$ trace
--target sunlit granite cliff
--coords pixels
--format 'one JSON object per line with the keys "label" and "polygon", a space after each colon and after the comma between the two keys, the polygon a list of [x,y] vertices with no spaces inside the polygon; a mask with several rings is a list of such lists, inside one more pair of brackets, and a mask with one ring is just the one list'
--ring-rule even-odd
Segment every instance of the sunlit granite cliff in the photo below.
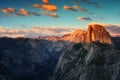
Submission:
{"label": "sunlit granite cliff", "polygon": [[88,26],[88,30],[82,34],[80,33],[81,35],[79,39],[80,39],[80,42],[72,45],[71,48],[67,48],[62,54],[60,57],[55,69],[53,73],[53,76],[49,79],[52,80],[120,80],[120,51],[111,45],[112,43],[111,38],[108,32],[101,26],[97,24],[93,24]]}
{"label": "sunlit granite cliff", "polygon": [[110,35],[103,27],[103,26],[96,24],[91,24],[93,25],[89,25],[88,28],[86,35],[86,39],[82,41],[91,42],[97,42],[102,43],[111,44],[112,43]]}
{"label": "sunlit granite cliff", "polygon": [[103,28],[103,26],[96,24],[90,24],[92,25],[88,25],[88,27],[87,31],[79,30],[76,31],[72,33],[61,37],[60,40],[64,40],[77,43],[81,42],[84,43],[97,42],[101,43],[112,44],[111,38],[109,33]]}

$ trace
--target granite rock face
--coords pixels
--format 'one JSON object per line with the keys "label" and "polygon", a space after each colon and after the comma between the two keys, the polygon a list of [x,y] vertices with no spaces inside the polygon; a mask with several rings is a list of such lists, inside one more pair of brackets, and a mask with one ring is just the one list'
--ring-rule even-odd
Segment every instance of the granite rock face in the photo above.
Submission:
{"label": "granite rock face", "polygon": [[111,38],[109,33],[103,28],[103,26],[96,24],[90,24],[92,25],[88,25],[88,27],[87,31],[86,31],[79,29],[74,32],[73,32],[69,34],[64,35],[60,37],[54,36],[49,36],[45,37],[41,36],[38,38],[52,41],[59,41],[59,40],[63,41],[67,41],[75,43],[79,43],[82,42],[83,44],[83,42],[87,43],[92,42],[97,42],[109,44],[112,44]]}
{"label": "granite rock face", "polygon": [[106,28],[103,28],[103,26],[96,24],[90,24],[92,25],[88,25],[88,27],[87,31],[83,33],[80,37],[80,42],[84,43],[82,42],[86,43],[95,42],[107,44],[112,44],[111,37],[109,33],[104,29]]}
{"label": "granite rock face", "polygon": [[97,24],[93,24],[88,26],[87,37],[86,42],[97,42],[101,43],[112,44],[111,38],[109,33],[103,28],[103,26]]}
{"label": "granite rock face", "polygon": [[54,76],[49,80],[119,80],[120,78],[120,51],[109,46],[110,45],[92,43],[90,45],[89,43],[88,49],[86,49],[81,45],[83,44],[74,44],[72,48],[65,51],[59,59],[59,61],[54,72]]}
{"label": "granite rock face", "polygon": [[83,38],[84,41],[81,41],[81,43],[73,44],[74,45],[70,48],[64,51],[60,57],[57,65],[54,71],[54,75],[52,76],[50,80],[120,80],[120,50],[116,49],[114,48],[116,47],[111,46],[112,43],[111,38],[109,34],[102,26],[95,24],[93,25],[89,25],[88,30],[84,35]]}

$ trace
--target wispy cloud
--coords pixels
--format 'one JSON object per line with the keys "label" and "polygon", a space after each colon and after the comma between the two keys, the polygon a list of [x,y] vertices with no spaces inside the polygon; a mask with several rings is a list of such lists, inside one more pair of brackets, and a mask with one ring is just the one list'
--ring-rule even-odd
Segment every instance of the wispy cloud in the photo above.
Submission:
{"label": "wispy cloud", "polygon": [[76,4],[84,2],[84,3],[93,4],[95,5],[99,3],[94,1],[88,0],[73,0],[75,3]]}
{"label": "wispy cloud", "polygon": [[64,5],[63,8],[65,10],[77,11],[78,10],[74,8],[69,6]]}
{"label": "wispy cloud", "polygon": [[35,16],[40,16],[40,14],[34,11],[32,11],[29,13]]}
{"label": "wispy cloud", "polygon": [[22,31],[20,30],[13,29],[7,28],[3,28],[1,25],[0,28],[0,37],[14,37],[12,38],[20,37],[24,37],[26,36],[22,33],[27,31],[24,30]]}
{"label": "wispy cloud", "polygon": [[84,20],[91,21],[93,20],[89,17],[86,17],[80,16],[76,19],[80,20]]}
{"label": "wispy cloud", "polygon": [[[42,27],[36,26],[29,29],[27,29],[25,25],[25,28],[23,24],[22,26],[24,27],[24,30],[16,29],[9,28],[5,28],[1,26],[0,27],[0,37],[13,37],[14,38],[19,37],[23,37],[36,38],[42,35],[43,36],[51,35],[60,36],[67,34],[68,34],[75,31],[79,29],[80,28],[73,28],[65,27],[67,28],[55,27],[48,27],[50,28],[46,27]],[[99,24],[105,27],[108,32],[113,36],[120,35],[120,24],[106,24],[96,23]],[[92,24],[94,23],[89,23]]]}
{"label": "wispy cloud", "polygon": [[60,16],[59,15],[55,13],[44,12],[40,12],[43,14],[47,16],[54,17],[56,18]]}
{"label": "wispy cloud", "polygon": [[89,11],[88,10],[77,5],[71,6],[64,5],[63,8],[64,10],[77,11],[79,10],[83,12]]}
{"label": "wispy cloud", "polygon": [[11,7],[7,7],[9,8],[5,8],[3,9],[1,8],[0,10],[4,13],[10,13],[8,14],[15,12],[15,9]]}
{"label": "wispy cloud", "polygon": [[42,0],[43,4],[34,4],[33,7],[36,8],[43,10],[50,11],[48,12],[53,12],[58,10],[57,6],[51,3],[47,0]]}
{"label": "wispy cloud", "polygon": [[119,25],[117,24],[102,24],[110,33],[110,34],[114,36],[115,35],[120,35],[120,23]]}
{"label": "wispy cloud", "polygon": [[34,11],[27,11],[26,9],[22,8],[18,10],[15,9],[11,7],[6,8],[2,9],[4,8],[0,8],[0,12],[1,10],[2,14],[3,12],[6,17],[10,15],[19,16],[30,16],[28,15],[40,16],[40,14]]}
{"label": "wispy cloud", "polygon": [[79,5],[83,3],[92,5],[96,8],[100,9],[104,7],[96,1],[88,0],[71,0],[75,2],[75,4]]}
{"label": "wispy cloud", "polygon": [[56,6],[52,4],[34,4],[34,6],[33,4],[34,8],[38,8],[38,9],[50,11],[50,12],[57,11],[57,6]]}
{"label": "wispy cloud", "polygon": [[60,28],[54,27],[49,28],[47,27],[33,27],[30,29],[25,29],[25,28],[24,26],[24,30],[21,30],[9,28],[3,28],[1,25],[0,30],[0,37],[14,37],[12,38],[21,37],[25,37],[36,38],[42,35],[42,36],[45,35],[43,36],[48,35],[55,35],[60,36],[66,34],[68,34],[75,31],[76,30],[78,29],[76,28],[62,28],[58,27]]}

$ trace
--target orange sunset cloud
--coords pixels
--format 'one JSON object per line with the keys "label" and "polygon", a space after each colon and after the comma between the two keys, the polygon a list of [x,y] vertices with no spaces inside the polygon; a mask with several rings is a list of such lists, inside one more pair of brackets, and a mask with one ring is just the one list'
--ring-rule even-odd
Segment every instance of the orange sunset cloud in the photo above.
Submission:
{"label": "orange sunset cloud", "polygon": [[26,10],[22,8],[21,10],[20,8],[20,13],[23,15],[29,15],[29,12]]}

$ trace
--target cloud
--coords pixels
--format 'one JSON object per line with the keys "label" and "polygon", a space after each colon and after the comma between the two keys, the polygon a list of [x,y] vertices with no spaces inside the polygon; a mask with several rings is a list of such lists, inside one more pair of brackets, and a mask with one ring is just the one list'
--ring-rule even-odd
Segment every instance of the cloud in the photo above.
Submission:
{"label": "cloud", "polygon": [[117,24],[100,24],[102,25],[106,28],[108,32],[110,32],[111,35],[115,36],[116,35],[120,35],[120,23],[119,25]]}
{"label": "cloud", "polygon": [[76,19],[81,20],[85,20],[90,21],[93,20],[89,17],[84,17],[80,16]]}
{"label": "cloud", "polygon": [[59,15],[55,13],[51,13],[45,12],[40,12],[43,14],[47,16],[54,17],[56,18],[60,16]]}
{"label": "cloud", "polygon": [[40,16],[40,14],[38,14],[38,13],[34,11],[30,11],[30,12],[22,8],[23,9],[19,9],[21,10],[15,12],[14,15],[17,16],[30,16],[28,15]]}
{"label": "cloud", "polygon": [[23,8],[22,7],[19,11],[20,14],[26,16],[30,15],[30,13],[26,10]]}
{"label": "cloud", "polygon": [[78,10],[74,8],[69,6],[64,5],[63,8],[65,10],[77,11]]}
{"label": "cloud", "polygon": [[0,37],[10,37],[14,38],[17,37],[24,37],[24,33],[23,35],[20,30],[11,29],[7,28],[4,28],[0,26]]}
{"label": "cloud", "polygon": [[86,3],[91,4],[98,4],[98,2],[90,1],[92,0],[72,0],[77,4],[82,2]]}
{"label": "cloud", "polygon": [[92,5],[96,8],[100,9],[104,7],[98,3],[98,2],[90,0],[71,0],[74,1],[76,5],[79,5],[83,3]]}
{"label": "cloud", "polygon": [[25,16],[20,13],[20,12],[16,12],[12,15],[17,16]]}
{"label": "cloud", "polygon": [[22,8],[20,9],[17,11],[17,10],[12,14],[15,16],[29,16],[31,13],[26,10],[27,9]]}
{"label": "cloud", "polygon": [[41,10],[45,10],[51,12],[57,11],[58,10],[57,6],[51,3],[47,0],[42,0],[43,4],[35,4],[33,5],[35,9],[36,8],[41,9]]}
{"label": "cloud", "polygon": [[10,15],[11,14],[15,16],[29,16],[30,15],[39,16],[41,15],[34,11],[27,11],[26,9],[22,8],[18,10],[15,9],[11,7],[6,8],[2,9],[4,8],[0,8],[0,10],[3,14],[4,12],[6,17]]}
{"label": "cloud", "polygon": [[32,11],[29,13],[35,16],[39,16],[41,15],[35,12],[36,11]]}
{"label": "cloud", "polygon": [[45,4],[49,4],[48,0],[43,0],[41,1]]}
{"label": "cloud", "polygon": [[35,4],[33,5],[35,9],[36,8],[49,11],[52,12],[57,11],[57,6],[56,6],[52,4]]}
{"label": "cloud", "polygon": [[8,14],[15,12],[15,9],[11,7],[3,9],[0,9],[3,13],[10,13]]}
{"label": "cloud", "polygon": [[0,27],[0,37],[10,37],[14,38],[19,37],[23,37],[36,38],[40,36],[41,36],[45,35],[43,36],[47,35],[45,36],[49,35],[53,35],[57,36],[55,35],[60,36],[66,34],[68,34],[75,31],[76,30],[78,29],[76,28],[64,28],[50,27],[52,28],[44,27],[33,27],[30,29],[25,29],[24,27],[24,30],[21,30],[9,28],[5,28],[1,26]]}
{"label": "cloud", "polygon": [[78,28],[62,28],[52,27],[50,28],[46,27],[48,28],[38,27],[33,27],[32,30],[36,32],[48,35],[62,35],[70,33],[76,30]]}
{"label": "cloud", "polygon": [[83,8],[80,6],[74,5],[73,8],[76,9],[77,9],[83,12],[87,12],[88,10],[84,8]]}
{"label": "cloud", "polygon": [[80,7],[79,6],[80,11],[85,12],[89,11],[88,10],[84,8]]}
{"label": "cloud", "polygon": [[40,10],[45,10],[51,12],[57,11],[57,6],[53,5],[55,4],[49,3],[49,1],[47,0],[42,0],[43,4],[36,4],[32,5],[34,6],[34,8],[42,9]]}
{"label": "cloud", "polygon": [[[36,38],[40,36],[45,36],[50,35],[61,36],[67,34],[68,34],[77,30],[79,29],[77,28],[72,28],[68,27],[64,28],[58,27],[40,27],[42,26],[38,27],[40,26],[35,26],[31,28],[27,29],[28,28],[24,27],[24,30],[16,29],[9,28],[5,28],[1,26],[0,27],[0,37],[10,37],[14,38],[19,37],[23,37]],[[99,24],[105,27],[108,32],[113,36],[120,35],[120,24],[104,24],[96,23]],[[91,24],[93,24],[92,22]]]}
{"label": "cloud", "polygon": [[89,11],[88,10],[79,6],[75,5],[70,7],[71,6],[68,6],[64,5],[63,8],[65,10],[78,11],[79,10],[83,12]]}
{"label": "cloud", "polygon": [[49,4],[47,5],[42,5],[42,8],[48,11],[57,11],[57,7],[55,5]]}

